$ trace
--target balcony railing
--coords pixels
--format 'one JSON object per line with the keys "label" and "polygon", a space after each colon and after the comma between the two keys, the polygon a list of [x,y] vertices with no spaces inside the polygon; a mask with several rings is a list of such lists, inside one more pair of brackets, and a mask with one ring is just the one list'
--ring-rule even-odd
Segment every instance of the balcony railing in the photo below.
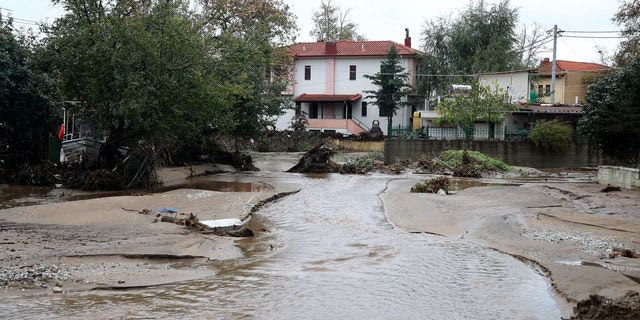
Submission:
{"label": "balcony railing", "polygon": [[323,114],[317,114],[314,118],[311,114],[309,117],[309,119],[346,119],[346,115],[342,113],[325,113]]}

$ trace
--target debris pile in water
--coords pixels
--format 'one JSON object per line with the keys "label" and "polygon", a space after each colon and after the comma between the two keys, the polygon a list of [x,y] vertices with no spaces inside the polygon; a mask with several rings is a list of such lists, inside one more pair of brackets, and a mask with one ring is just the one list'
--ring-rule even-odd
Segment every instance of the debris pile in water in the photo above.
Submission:
{"label": "debris pile in water", "polygon": [[623,296],[615,299],[611,299],[596,295],[591,295],[588,299],[578,302],[576,306],[573,310],[574,315],[568,320],[585,320],[589,319],[610,320],[623,320],[640,319],[640,293],[633,291],[629,291]]}
{"label": "debris pile in water", "polygon": [[441,189],[446,193],[448,193],[450,185],[450,181],[448,177],[440,176],[424,182],[420,182],[415,185],[411,188],[411,192],[416,193],[438,193]]}
{"label": "debris pile in water", "polygon": [[288,170],[286,172],[299,173],[324,173],[341,172],[342,166],[332,161],[331,158],[335,153],[333,149],[327,146],[322,142],[317,145],[304,154],[296,165]]}

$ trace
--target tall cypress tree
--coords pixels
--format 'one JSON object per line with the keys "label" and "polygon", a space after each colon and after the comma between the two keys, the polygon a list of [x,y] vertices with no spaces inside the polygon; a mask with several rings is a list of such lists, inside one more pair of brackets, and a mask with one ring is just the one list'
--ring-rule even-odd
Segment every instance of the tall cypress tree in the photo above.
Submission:
{"label": "tall cypress tree", "polygon": [[378,90],[372,91],[364,91],[369,95],[365,98],[373,99],[380,110],[380,114],[386,116],[388,120],[388,127],[392,128],[392,120],[396,111],[407,104],[406,97],[410,92],[411,88],[408,83],[408,75],[405,70],[401,65],[399,56],[396,48],[393,44],[389,49],[386,58],[381,65],[380,72],[373,75],[364,75],[374,84],[378,87]]}

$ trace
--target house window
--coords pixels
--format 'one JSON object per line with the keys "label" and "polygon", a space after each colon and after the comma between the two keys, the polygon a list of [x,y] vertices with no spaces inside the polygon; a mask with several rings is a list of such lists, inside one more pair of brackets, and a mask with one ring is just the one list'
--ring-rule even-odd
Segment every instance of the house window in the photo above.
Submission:
{"label": "house window", "polygon": [[550,94],[551,90],[551,86],[550,85],[546,85],[545,88],[545,92],[546,94]]}
{"label": "house window", "polygon": [[543,85],[538,85],[538,94],[541,95],[543,94]]}
{"label": "house window", "polygon": [[363,117],[367,117],[367,110],[368,106],[366,101],[363,101],[361,105],[361,110],[362,108],[361,115]]}
{"label": "house window", "polygon": [[356,80],[356,65],[350,65],[349,70],[349,79],[352,80]]}
{"label": "house window", "polygon": [[311,66],[307,65],[304,70],[305,70],[304,79],[307,80],[311,80]]}

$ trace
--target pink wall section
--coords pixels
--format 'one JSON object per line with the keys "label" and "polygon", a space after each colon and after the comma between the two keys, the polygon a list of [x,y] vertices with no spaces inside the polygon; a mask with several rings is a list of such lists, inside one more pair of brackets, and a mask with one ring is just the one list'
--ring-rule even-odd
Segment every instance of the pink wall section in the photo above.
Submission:
{"label": "pink wall section", "polygon": [[326,73],[326,84],[325,86],[326,94],[334,94],[335,92],[335,59],[331,58],[328,58],[326,64],[327,68]]}
{"label": "pink wall section", "polygon": [[358,134],[365,131],[361,127],[356,124],[353,120],[349,119],[308,119],[308,123],[309,123],[308,127],[312,129],[316,128],[333,129],[345,129],[353,134]]}

